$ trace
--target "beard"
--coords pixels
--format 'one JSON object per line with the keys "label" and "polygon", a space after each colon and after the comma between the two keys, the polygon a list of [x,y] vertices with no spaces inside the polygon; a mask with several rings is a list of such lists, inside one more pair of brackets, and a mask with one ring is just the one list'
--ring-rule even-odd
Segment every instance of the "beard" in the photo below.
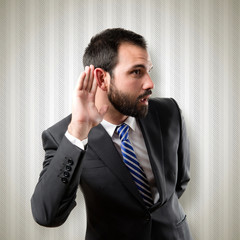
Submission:
{"label": "beard", "polygon": [[110,85],[108,96],[109,100],[116,110],[118,110],[121,114],[138,118],[142,118],[146,116],[148,112],[148,105],[144,105],[140,104],[140,100],[146,96],[150,95],[153,93],[150,89],[145,91],[145,92],[137,97],[137,99],[133,99],[135,98],[129,94],[124,93],[117,89],[113,81],[112,81]]}

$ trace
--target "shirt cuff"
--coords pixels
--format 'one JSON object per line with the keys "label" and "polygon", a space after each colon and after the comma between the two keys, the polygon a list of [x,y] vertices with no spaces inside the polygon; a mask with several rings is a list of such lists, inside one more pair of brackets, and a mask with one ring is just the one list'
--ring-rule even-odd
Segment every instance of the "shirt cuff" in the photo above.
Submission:
{"label": "shirt cuff", "polygon": [[85,150],[85,146],[86,146],[88,142],[88,138],[82,140],[82,141],[73,136],[67,131],[66,131],[65,135],[68,140],[73,144],[83,150]]}

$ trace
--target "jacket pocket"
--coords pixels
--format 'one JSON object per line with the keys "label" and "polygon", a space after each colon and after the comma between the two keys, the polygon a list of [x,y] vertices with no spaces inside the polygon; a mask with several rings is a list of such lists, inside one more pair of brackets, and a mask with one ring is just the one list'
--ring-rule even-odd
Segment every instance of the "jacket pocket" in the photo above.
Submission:
{"label": "jacket pocket", "polygon": [[178,222],[177,222],[176,226],[178,227],[182,225],[182,223],[183,225],[186,220],[186,216],[187,218],[186,214],[183,218],[184,219],[182,219]]}
{"label": "jacket pocket", "polygon": [[191,240],[192,240],[192,236],[187,222],[187,219],[186,214],[183,219],[181,220],[183,221],[178,222],[176,227],[178,234],[178,239]]}

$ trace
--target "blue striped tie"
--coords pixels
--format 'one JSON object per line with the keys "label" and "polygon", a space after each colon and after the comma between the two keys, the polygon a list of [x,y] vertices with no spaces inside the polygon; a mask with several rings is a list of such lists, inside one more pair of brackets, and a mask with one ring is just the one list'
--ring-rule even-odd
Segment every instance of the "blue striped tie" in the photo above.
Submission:
{"label": "blue striped tie", "polygon": [[129,127],[127,124],[123,123],[123,124],[119,126],[116,130],[120,138],[121,142],[121,151],[123,156],[123,160],[125,164],[129,170],[135,182],[140,194],[142,197],[147,207],[149,207],[153,205],[153,201],[152,196],[149,185],[149,183],[143,170],[138,161],[135,153],[130,141],[129,141],[128,137]]}

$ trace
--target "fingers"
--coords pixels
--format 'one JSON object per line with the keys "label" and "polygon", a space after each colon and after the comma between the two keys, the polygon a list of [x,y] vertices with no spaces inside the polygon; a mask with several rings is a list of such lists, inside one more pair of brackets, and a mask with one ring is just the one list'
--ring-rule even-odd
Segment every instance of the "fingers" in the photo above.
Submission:
{"label": "fingers", "polygon": [[92,85],[91,92],[94,93],[96,92],[98,85],[96,75],[96,71],[94,71],[94,77]]}
{"label": "fingers", "polygon": [[79,90],[83,90],[83,84],[86,74],[86,72],[82,72],[79,77],[77,83],[76,88],[77,92]]}
{"label": "fingers", "polygon": [[86,90],[90,92],[91,91],[94,79],[94,66],[92,65],[89,66],[91,67],[87,66],[85,67],[85,71],[80,74],[76,87],[76,90]]}
{"label": "fingers", "polygon": [[85,70],[86,75],[83,83],[83,90],[85,90],[90,91],[92,87],[92,84],[94,76],[93,73],[94,75],[94,66],[92,65],[88,66],[87,67],[86,65]]}
{"label": "fingers", "polygon": [[92,65],[90,65],[89,70],[89,79],[87,87],[87,90],[90,92],[91,91],[94,78],[94,66]]}

